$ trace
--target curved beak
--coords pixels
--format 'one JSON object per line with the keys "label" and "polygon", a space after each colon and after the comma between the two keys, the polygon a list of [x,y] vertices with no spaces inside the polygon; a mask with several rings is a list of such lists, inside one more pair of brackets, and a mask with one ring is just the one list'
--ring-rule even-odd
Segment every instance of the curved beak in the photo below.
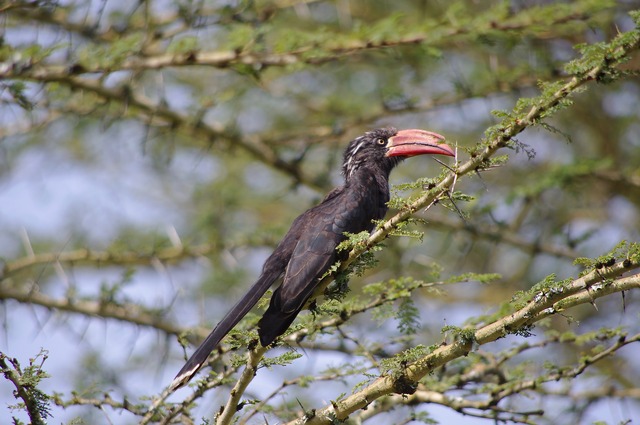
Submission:
{"label": "curved beak", "polygon": [[403,156],[407,157],[426,154],[437,154],[451,156],[455,156],[453,149],[444,142],[445,138],[440,134],[418,129],[399,130],[395,136],[390,137],[387,147],[386,157]]}

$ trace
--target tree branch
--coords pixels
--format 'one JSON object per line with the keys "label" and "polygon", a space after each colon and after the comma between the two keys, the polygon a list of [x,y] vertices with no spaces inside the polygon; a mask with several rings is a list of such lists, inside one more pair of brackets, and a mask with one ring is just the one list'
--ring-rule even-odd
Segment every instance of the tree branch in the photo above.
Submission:
{"label": "tree branch", "polygon": [[242,373],[234,386],[230,392],[227,402],[216,418],[216,425],[226,425],[231,423],[233,419],[245,390],[256,374],[260,361],[268,349],[259,345],[254,349],[248,351],[248,361]]}
{"label": "tree branch", "polygon": [[39,305],[51,309],[86,315],[87,316],[115,319],[134,324],[151,327],[171,335],[181,336],[186,330],[160,318],[162,314],[158,311],[146,309],[136,304],[130,303],[119,304],[112,301],[98,301],[68,298],[54,298],[40,292],[35,288],[31,292],[6,286],[0,289],[0,300],[12,300],[31,305]]}
{"label": "tree branch", "polygon": [[[326,44],[321,52],[315,44],[298,48],[282,53],[256,53],[248,51],[236,50],[203,51],[197,50],[181,53],[172,53],[143,56],[130,56],[117,65],[119,71],[137,71],[198,65],[220,68],[228,68],[235,65],[246,65],[261,69],[269,67],[284,67],[299,63],[314,65],[338,60],[350,56],[373,50],[419,44],[435,46],[445,46],[470,35],[489,34],[495,32],[514,33],[521,36],[526,33],[547,35],[548,28],[563,24],[590,19],[595,11],[587,4],[583,13],[565,8],[553,8],[556,12],[551,20],[546,13],[528,14],[528,19],[519,20],[518,13],[505,21],[479,20],[474,27],[469,27],[466,22],[464,26],[436,27],[424,32],[379,40],[345,38],[341,40],[338,33],[331,44]],[[81,73],[107,73],[112,71],[94,63],[86,63],[69,66],[34,64],[25,67],[18,63],[9,62],[0,67],[0,78],[59,81]],[[543,23],[543,29],[538,25]]]}
{"label": "tree branch", "polygon": [[[37,385],[41,379],[48,376],[41,369],[41,365],[35,364],[35,359],[31,359],[28,367],[22,370],[17,359],[10,358],[0,351],[0,370],[6,379],[12,383],[15,387],[14,396],[21,399],[33,425],[46,425],[46,418],[50,416],[48,404],[49,396],[37,388]],[[41,353],[43,363],[46,359],[46,355]]]}
{"label": "tree branch", "polygon": [[177,262],[186,258],[190,258],[206,256],[212,252],[212,244],[202,244],[191,246],[182,245],[159,249],[150,253],[141,253],[133,251],[124,252],[99,251],[87,249],[81,249],[56,253],[45,253],[26,256],[5,262],[0,273],[0,281],[29,268],[40,265],[48,265],[54,263],[66,263],[72,265],[90,265],[98,267],[116,265],[130,265],[147,266],[156,261],[167,263]]}
{"label": "tree branch", "polygon": [[[399,372],[411,382],[416,382],[439,367],[457,358],[468,355],[473,345],[483,345],[503,337],[510,333],[536,322],[549,315],[575,305],[587,303],[598,298],[617,292],[640,288],[640,274],[608,281],[615,276],[640,267],[640,262],[620,262],[604,270],[592,272],[553,292],[540,292],[524,307],[499,320],[475,330],[473,334],[460,338],[452,344],[439,347],[429,354]],[[312,418],[303,417],[288,424],[303,424],[307,425],[330,424],[334,417],[344,421],[351,413],[365,407],[375,399],[398,392],[396,379],[388,375],[379,378],[366,388],[317,411]],[[602,284],[602,289],[594,290],[595,284]]]}

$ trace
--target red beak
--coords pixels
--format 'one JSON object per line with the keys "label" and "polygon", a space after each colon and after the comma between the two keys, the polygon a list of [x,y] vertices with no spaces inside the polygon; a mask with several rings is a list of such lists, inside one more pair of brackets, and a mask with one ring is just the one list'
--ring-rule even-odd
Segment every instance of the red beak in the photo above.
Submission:
{"label": "red beak", "polygon": [[386,157],[403,156],[407,157],[426,154],[437,154],[451,156],[455,156],[453,149],[444,142],[445,138],[440,134],[418,129],[399,130],[396,135],[389,138],[388,149]]}

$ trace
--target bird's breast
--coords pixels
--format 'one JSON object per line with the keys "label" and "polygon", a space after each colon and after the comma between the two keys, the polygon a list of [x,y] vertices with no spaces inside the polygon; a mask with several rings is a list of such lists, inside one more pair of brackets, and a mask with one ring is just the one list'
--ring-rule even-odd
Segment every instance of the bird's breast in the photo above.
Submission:
{"label": "bird's breast", "polygon": [[358,191],[354,190],[345,198],[338,209],[334,212],[333,231],[337,233],[358,233],[364,231],[371,231],[376,224],[372,221],[382,219],[385,215],[387,210],[388,194],[380,193],[379,191],[363,190]]}

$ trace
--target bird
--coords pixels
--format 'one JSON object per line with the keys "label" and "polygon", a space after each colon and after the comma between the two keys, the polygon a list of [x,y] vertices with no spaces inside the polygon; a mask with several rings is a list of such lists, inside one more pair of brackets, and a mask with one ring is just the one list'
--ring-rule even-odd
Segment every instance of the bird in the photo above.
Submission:
{"label": "bird", "polygon": [[332,190],[321,203],[311,208],[297,217],[284,237],[264,263],[260,276],[250,289],[229,311],[190,357],[171,383],[169,389],[173,391],[187,384],[204,364],[210,354],[221,341],[254,306],[270,287],[278,285],[272,295],[267,309],[258,324],[258,333],[261,346],[266,347],[286,331],[311,297],[320,280],[335,262],[345,258],[349,253],[336,250],[337,246],[348,237],[345,235],[374,230],[376,220],[381,220],[386,214],[390,197],[389,176],[393,168],[406,158],[426,154],[454,156],[454,150],[444,142],[445,138],[437,133],[419,129],[399,130],[389,127],[369,131],[351,141],[344,152],[342,170],[344,184]]}

